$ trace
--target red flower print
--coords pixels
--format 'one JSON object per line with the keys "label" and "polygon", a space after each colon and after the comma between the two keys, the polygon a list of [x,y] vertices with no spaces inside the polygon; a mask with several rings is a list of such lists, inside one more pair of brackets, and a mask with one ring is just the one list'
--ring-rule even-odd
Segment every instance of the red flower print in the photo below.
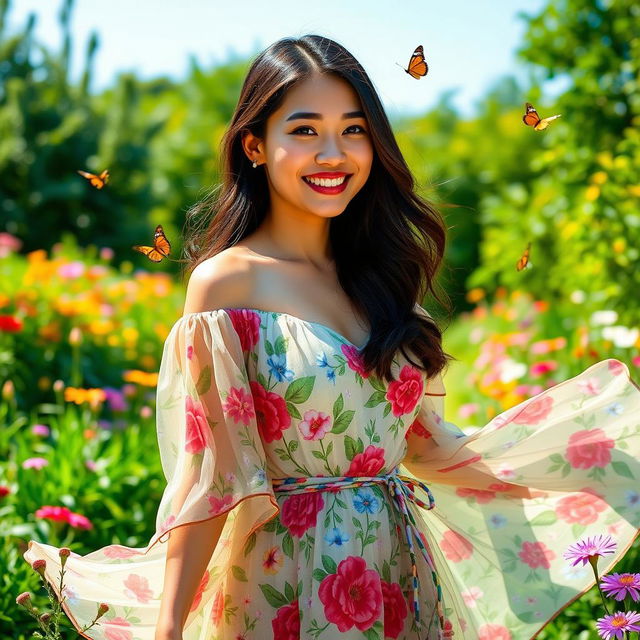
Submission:
{"label": "red flower print", "polygon": [[140,603],[147,604],[153,596],[153,592],[149,586],[148,580],[139,575],[133,574],[129,574],[122,584],[127,588],[124,591],[129,598],[134,598]]}
{"label": "red flower print", "polygon": [[140,552],[134,549],[129,548],[118,545],[112,545],[104,548],[104,553],[105,557],[109,558],[122,559],[131,557],[136,555],[140,555]]}
{"label": "red flower print", "polygon": [[606,435],[602,429],[597,428],[579,431],[574,433],[570,436],[566,453],[566,457],[572,468],[579,468],[606,467],[611,461],[611,456],[610,449],[615,446],[615,441],[606,437]]}
{"label": "red flower print", "polygon": [[385,452],[383,448],[377,447],[373,445],[368,445],[366,449],[361,453],[355,455],[351,462],[345,476],[375,476],[384,467],[385,461],[384,456]]}
{"label": "red flower print", "polygon": [[355,346],[346,344],[341,345],[341,350],[346,359],[347,365],[348,367],[359,374],[363,378],[368,378],[369,374],[364,367],[363,361],[359,351]]}
{"label": "red flower print", "polygon": [[440,544],[441,549],[449,560],[453,562],[460,562],[471,557],[473,550],[473,544],[460,534],[452,530],[448,530],[444,534]]}
{"label": "red flower print", "polygon": [[203,593],[209,581],[210,576],[208,571],[205,571],[202,577],[197,589],[191,605],[189,611],[193,611],[197,609],[201,601]]}
{"label": "red flower print", "polygon": [[[108,622],[109,627],[104,629],[104,636],[106,640],[133,640],[133,633],[125,628],[131,628],[131,623],[120,616],[109,619]],[[121,629],[113,628],[115,626],[121,626]]]}
{"label": "red flower print", "polygon": [[276,616],[272,621],[273,637],[279,640],[300,640],[300,622],[298,600],[287,605],[280,607],[277,611]]}
{"label": "red flower print", "polygon": [[427,430],[421,422],[416,418],[407,431],[405,438],[410,434],[408,433],[413,433],[417,436],[427,439],[432,437],[431,432]]}
{"label": "red flower print", "polygon": [[472,464],[481,460],[483,455],[478,454],[470,458],[457,463],[448,467],[443,468],[438,470],[438,472],[443,473],[447,473]]}
{"label": "red flower print", "polygon": [[216,627],[218,626],[221,620],[224,609],[224,595],[222,589],[223,588],[219,588],[214,597],[213,602],[211,613],[211,620]]}
{"label": "red flower print", "polygon": [[185,450],[190,453],[198,453],[204,449],[208,442],[211,434],[209,425],[206,419],[204,409],[200,401],[195,401],[190,395],[186,395],[186,423]]}
{"label": "red flower print", "polygon": [[287,527],[292,536],[301,537],[308,528],[315,526],[318,514],[324,505],[324,501],[321,492],[312,492],[310,493],[295,494],[286,498],[283,503],[280,518],[283,525]]}
{"label": "red flower print", "polygon": [[247,309],[225,309],[230,318],[233,326],[240,340],[241,347],[243,352],[251,350],[257,343],[259,338],[260,318],[259,314]]}
{"label": "red flower print", "polygon": [[592,524],[597,522],[600,513],[606,510],[608,506],[606,502],[602,499],[602,496],[588,489],[582,489],[582,492],[571,494],[559,500],[555,510],[557,517],[570,524],[576,523],[584,525]]}
{"label": "red flower print", "polygon": [[284,555],[281,549],[277,546],[273,546],[265,551],[263,555],[263,571],[268,574],[275,574],[282,568],[284,560]]}
{"label": "red flower print", "polygon": [[418,369],[406,364],[401,369],[398,380],[395,380],[390,383],[385,397],[391,404],[393,416],[400,416],[412,412],[422,398],[424,389],[424,381]]}
{"label": "red flower print", "polygon": [[366,631],[379,619],[382,612],[383,602],[381,583],[379,575],[375,570],[367,569],[366,561],[362,558],[357,556],[348,556],[338,564],[336,573],[327,575],[319,585],[318,594],[320,600],[323,604],[325,616],[329,622],[335,623],[340,632],[346,632],[354,626],[361,631]]}
{"label": "red flower print", "polygon": [[443,636],[445,639],[449,639],[454,637],[453,627],[452,623],[449,619],[445,618],[443,628],[444,635]]}
{"label": "red flower print", "polygon": [[291,418],[288,412],[284,398],[275,393],[268,391],[259,383],[255,381],[250,381],[251,392],[253,396],[255,409],[257,418],[257,424],[260,435],[264,442],[269,443],[282,438],[282,432],[291,426]]}
{"label": "red flower print", "polygon": [[220,498],[216,497],[212,495],[207,496],[211,508],[207,511],[209,515],[218,515],[222,513],[227,507],[231,505],[233,498],[232,494],[227,494]]}
{"label": "red flower print", "polygon": [[245,425],[249,424],[255,416],[254,402],[251,394],[241,387],[232,387],[222,405],[222,409],[225,415],[231,417],[236,424],[240,422]]}
{"label": "red flower print", "polygon": [[500,420],[501,416],[497,416],[494,421],[497,425],[497,429],[504,427],[508,423],[536,425],[545,420],[553,409],[553,397],[546,395],[529,401],[524,408],[516,410]]}
{"label": "red flower print", "polygon": [[496,493],[493,491],[473,489],[471,488],[456,488],[456,494],[460,497],[466,498],[467,497],[474,498],[478,504],[487,504],[491,502],[496,497]]}
{"label": "red flower print", "polygon": [[546,569],[550,568],[550,561],[556,558],[556,553],[546,547],[545,543],[537,541],[538,542],[523,542],[522,545],[521,550],[518,555],[523,562],[532,568],[542,567]]}
{"label": "red flower print", "polygon": [[399,584],[381,581],[382,594],[384,610],[384,636],[395,640],[403,630],[404,626],[404,621],[407,615],[407,606]]}
{"label": "red flower print", "polygon": [[304,419],[297,425],[302,435],[305,440],[318,440],[324,437],[325,434],[331,430],[332,426],[331,417],[326,413],[313,410],[309,410],[304,413]]}
{"label": "red flower print", "polygon": [[501,625],[495,624],[486,624],[479,628],[478,640],[512,640],[511,634],[507,628]]}

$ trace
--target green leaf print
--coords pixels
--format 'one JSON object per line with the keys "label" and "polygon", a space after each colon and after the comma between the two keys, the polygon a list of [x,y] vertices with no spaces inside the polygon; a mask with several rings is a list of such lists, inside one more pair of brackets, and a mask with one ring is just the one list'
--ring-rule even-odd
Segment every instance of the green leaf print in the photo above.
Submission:
{"label": "green leaf print", "polygon": [[617,474],[621,476],[630,478],[631,479],[635,479],[629,467],[626,462],[620,461],[612,461],[612,467]]}
{"label": "green leaf print", "polygon": [[362,453],[364,450],[364,443],[360,437],[356,442],[352,437],[347,435],[344,440],[345,455],[350,462],[358,453]]}
{"label": "green leaf print", "polygon": [[579,537],[583,534],[587,527],[584,525],[576,523],[572,525],[572,534],[574,538],[578,538]]}
{"label": "green leaf print", "polygon": [[238,580],[243,582],[247,582],[248,580],[245,572],[243,568],[234,564],[232,567],[232,572],[234,577]]}
{"label": "green leaf print", "polygon": [[546,510],[548,511],[541,512],[530,521],[530,525],[544,526],[553,524],[557,521],[557,517],[554,511],[550,510]]}
{"label": "green leaf print", "polygon": [[257,537],[257,535],[255,532],[250,535],[245,544],[243,552],[244,556],[247,557],[251,551],[252,551],[255,546]]}
{"label": "green leaf print", "polygon": [[196,388],[198,395],[202,396],[210,389],[211,385],[211,369],[210,365],[206,365],[200,372],[198,380],[196,384]]}
{"label": "green leaf print", "polygon": [[329,575],[327,572],[322,569],[318,568],[315,568],[313,572],[313,578],[319,582],[321,582],[328,575]]}
{"label": "green leaf print", "polygon": [[386,393],[383,391],[375,391],[370,397],[364,405],[365,407],[370,408],[374,408],[378,405],[386,401]]}
{"label": "green leaf print", "polygon": [[344,412],[335,420],[333,428],[331,429],[331,433],[336,434],[340,434],[347,430],[356,412],[352,410],[348,410]]}
{"label": "green leaf print", "polygon": [[282,542],[282,552],[290,558],[293,559],[293,554],[294,550],[293,539],[288,531],[284,536]]}
{"label": "green leaf print", "polygon": [[344,406],[344,401],[341,392],[335,401],[333,407],[332,412],[334,420],[336,420],[338,416],[342,413]]}
{"label": "green leaf print", "polygon": [[258,584],[265,598],[272,607],[276,609],[289,604],[285,596],[272,586],[268,584]]}
{"label": "green leaf print", "polygon": [[383,625],[381,621],[378,621],[371,627],[362,633],[367,640],[382,640],[383,636]]}
{"label": "green leaf print", "polygon": [[286,402],[287,411],[292,418],[300,420],[302,419],[302,415],[301,414],[295,405],[291,402]]}
{"label": "green leaf print", "polygon": [[337,572],[337,566],[334,560],[330,556],[322,554],[322,562],[323,566],[327,573],[332,574]]}
{"label": "green leaf print", "polygon": [[296,379],[287,387],[284,398],[286,402],[291,402],[297,404],[304,403],[309,397],[313,389],[315,380],[315,376],[305,376]]}

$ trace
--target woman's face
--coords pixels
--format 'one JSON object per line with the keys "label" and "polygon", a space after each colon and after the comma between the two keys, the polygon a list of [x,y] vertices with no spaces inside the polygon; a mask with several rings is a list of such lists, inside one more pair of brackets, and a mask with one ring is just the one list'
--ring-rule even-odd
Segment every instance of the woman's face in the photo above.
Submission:
{"label": "woman's face", "polygon": [[[257,164],[267,163],[253,170],[266,170],[270,193],[272,213],[285,210],[291,213],[307,213],[327,218],[339,215],[367,181],[373,159],[373,149],[368,124],[364,117],[357,94],[346,80],[332,75],[316,75],[290,89],[280,108],[268,118],[264,142],[257,147],[261,153]],[[322,173],[347,174],[343,191],[326,194],[313,189],[303,177]]]}

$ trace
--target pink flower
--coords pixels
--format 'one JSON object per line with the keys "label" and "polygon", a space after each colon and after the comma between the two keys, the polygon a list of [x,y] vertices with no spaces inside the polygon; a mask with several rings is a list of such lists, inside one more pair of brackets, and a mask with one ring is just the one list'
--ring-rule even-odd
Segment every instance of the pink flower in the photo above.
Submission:
{"label": "pink flower", "polygon": [[211,435],[210,427],[206,419],[204,409],[200,401],[196,401],[189,395],[185,395],[186,405],[186,435],[185,450],[193,454],[198,453],[206,447]]}
{"label": "pink flower", "polygon": [[369,374],[364,367],[364,364],[359,350],[354,345],[343,344],[341,346],[341,350],[346,359],[348,367],[359,374],[363,378],[368,378]]}
{"label": "pink flower", "polygon": [[240,340],[242,351],[250,351],[257,344],[259,337],[260,321],[260,316],[254,311],[247,309],[225,309]]}
{"label": "pink flower", "polygon": [[104,634],[105,640],[133,640],[133,633],[127,630],[127,628],[131,627],[131,623],[120,616],[112,618],[107,621],[101,622],[100,624],[104,629]]}
{"label": "pink flower", "polygon": [[304,418],[298,425],[298,427],[305,440],[318,440],[324,437],[324,435],[330,431],[332,427],[331,417],[326,413],[313,410],[309,410],[304,413]]}
{"label": "pink flower", "polygon": [[329,622],[335,623],[340,632],[344,633],[354,626],[361,631],[366,631],[379,619],[382,612],[383,600],[381,583],[379,575],[375,570],[368,569],[364,559],[356,556],[348,556],[338,564],[336,573],[327,575],[319,585],[318,594],[320,600],[323,604],[325,616]]}
{"label": "pink flower", "polygon": [[324,501],[321,492],[306,493],[296,494],[287,497],[283,502],[280,517],[282,524],[287,527],[291,534],[297,537],[301,537],[308,528],[315,526],[318,514],[324,506]]}
{"label": "pink flower", "polygon": [[43,424],[36,424],[32,426],[31,430],[33,434],[43,436],[47,436],[51,433],[49,427]]}
{"label": "pink flower", "polygon": [[496,497],[496,493],[493,491],[484,490],[468,488],[456,488],[456,495],[464,498],[468,497],[474,499],[473,502],[477,502],[479,504],[487,504],[491,502]]}
{"label": "pink flower", "polygon": [[12,252],[18,252],[22,246],[22,241],[17,237],[7,232],[0,232],[0,257],[5,257]]}
{"label": "pink flower", "polygon": [[483,597],[484,593],[479,587],[474,586],[461,593],[462,596],[465,603],[469,608],[473,608],[477,606],[477,600]]}
{"label": "pink flower", "polygon": [[9,487],[5,485],[0,485],[0,498],[4,498],[5,497],[11,493],[11,491]]}
{"label": "pink flower", "polygon": [[153,596],[153,590],[151,589],[147,579],[142,576],[134,574],[129,574],[123,584],[125,588],[124,591],[125,595],[130,598],[135,598],[139,603],[148,604]]}
{"label": "pink flower", "polygon": [[592,564],[597,563],[598,557],[615,553],[617,544],[609,535],[605,536],[601,534],[597,536],[589,537],[569,546],[563,554],[563,558],[569,561],[573,561],[571,566],[575,566],[581,561],[584,567],[588,562]]}
{"label": "pink flower", "polygon": [[554,551],[546,547],[545,543],[537,541],[538,542],[522,542],[521,550],[518,554],[522,562],[533,568],[542,567],[546,569],[550,568],[550,561],[554,559],[556,555]]}
{"label": "pink flower", "polygon": [[283,431],[289,428],[291,424],[291,417],[287,409],[285,399],[277,394],[266,390],[259,382],[253,381],[249,382],[254,402],[258,430],[262,439],[267,443],[282,439],[283,435]]}
{"label": "pink flower", "polygon": [[67,507],[51,506],[47,505],[42,507],[36,511],[35,515],[40,518],[44,518],[56,521],[67,522],[69,515],[71,512]]}
{"label": "pink flower", "polygon": [[414,433],[416,436],[421,437],[427,439],[432,437],[431,432],[427,430],[421,422],[416,418],[410,426],[405,435],[406,438],[410,433]]}
{"label": "pink flower", "polygon": [[598,631],[598,635],[605,640],[610,640],[611,638],[622,639],[625,633],[632,631],[640,631],[640,613],[633,611],[626,612],[620,611],[613,614],[602,617],[597,620],[596,625]]}
{"label": "pink flower", "polygon": [[225,415],[231,417],[236,424],[240,422],[245,425],[249,425],[255,417],[254,401],[252,395],[242,387],[232,387],[222,405],[222,409]]}
{"label": "pink flower", "polygon": [[479,411],[481,407],[478,403],[465,403],[459,407],[458,413],[461,418],[467,418],[474,415]]}
{"label": "pink flower", "polygon": [[506,627],[496,624],[485,624],[480,627],[479,632],[478,640],[512,640],[511,634]]}
{"label": "pink flower", "polygon": [[348,470],[345,475],[353,477],[356,476],[375,476],[384,467],[385,461],[384,457],[385,449],[372,445],[368,445],[366,449],[361,453],[355,455],[351,462]]}
{"label": "pink flower", "polygon": [[299,640],[300,636],[300,622],[298,600],[295,601],[281,607],[277,611],[276,616],[272,620],[273,637],[279,640]]}
{"label": "pink flower", "polygon": [[556,360],[548,360],[534,363],[530,366],[530,372],[533,377],[538,377],[552,371],[556,370],[558,366]]}
{"label": "pink flower", "polygon": [[606,596],[613,596],[618,601],[622,601],[628,594],[636,603],[640,598],[640,573],[614,573],[610,575],[606,575],[601,578],[601,587]]}
{"label": "pink flower", "polygon": [[460,534],[452,530],[446,530],[440,544],[441,549],[449,560],[453,562],[460,562],[471,557],[473,550],[473,544]]}
{"label": "pink flower", "polygon": [[42,457],[34,457],[26,459],[22,464],[23,469],[33,468],[40,469],[48,465],[48,460]]}
{"label": "pink flower", "polygon": [[586,394],[595,396],[601,393],[600,385],[599,387],[600,381],[595,377],[591,377],[584,381],[579,382],[577,386]]}
{"label": "pink flower", "polygon": [[93,526],[89,520],[89,519],[84,516],[83,515],[71,512],[68,517],[68,523],[72,526],[76,528],[91,530]]}
{"label": "pink flower", "polygon": [[399,379],[391,382],[388,387],[385,397],[391,404],[393,416],[400,416],[412,412],[422,398],[424,389],[424,382],[419,370],[409,365],[404,365],[401,370],[399,375]]}
{"label": "pink flower", "polygon": [[615,445],[615,440],[607,438],[605,432],[599,428],[594,428],[573,433],[569,438],[567,450],[565,455],[572,468],[579,468],[606,467],[611,461],[611,455],[610,451]]}
{"label": "pink flower", "polygon": [[129,548],[119,545],[109,545],[104,550],[104,554],[106,558],[123,559],[127,558],[141,554],[137,550]]}
{"label": "pink flower", "polygon": [[615,376],[619,375],[625,372],[626,367],[623,363],[618,360],[614,359],[609,359],[608,364],[608,371]]}
{"label": "pink flower", "polygon": [[74,261],[67,263],[60,266],[57,271],[59,276],[70,279],[76,279],[83,275],[85,270],[85,266],[83,262],[79,261]]}
{"label": "pink flower", "polygon": [[524,407],[513,412],[506,422],[499,421],[499,428],[503,427],[508,423],[512,422],[518,424],[536,425],[543,421],[548,417],[552,410],[554,401],[551,396],[547,395],[534,398],[526,402]]}
{"label": "pink flower", "polygon": [[558,501],[555,511],[559,518],[570,524],[579,523],[577,524],[588,525],[597,522],[600,513],[606,510],[608,506],[601,495],[592,490],[586,488],[578,492],[566,496]]}
{"label": "pink flower", "polygon": [[212,495],[208,495],[207,498],[209,502],[211,507],[208,511],[208,515],[217,515],[223,512],[227,507],[231,505],[233,498],[232,494],[227,494],[220,498],[216,497]]}
{"label": "pink flower", "polygon": [[384,637],[389,638],[396,639],[402,631],[404,627],[404,621],[407,615],[407,606],[400,587],[399,583],[389,583],[381,580],[381,584],[384,612]]}

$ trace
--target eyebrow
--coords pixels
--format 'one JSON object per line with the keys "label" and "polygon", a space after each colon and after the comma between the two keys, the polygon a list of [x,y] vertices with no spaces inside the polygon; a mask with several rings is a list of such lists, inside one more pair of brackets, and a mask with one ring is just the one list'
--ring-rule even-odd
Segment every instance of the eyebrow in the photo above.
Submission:
{"label": "eyebrow", "polygon": [[[295,112],[285,119],[286,122],[298,119],[308,119],[321,120],[323,119],[321,114],[313,112]],[[359,118],[364,118],[365,116],[363,111],[358,110],[358,111],[347,112],[342,115],[342,119]]]}

